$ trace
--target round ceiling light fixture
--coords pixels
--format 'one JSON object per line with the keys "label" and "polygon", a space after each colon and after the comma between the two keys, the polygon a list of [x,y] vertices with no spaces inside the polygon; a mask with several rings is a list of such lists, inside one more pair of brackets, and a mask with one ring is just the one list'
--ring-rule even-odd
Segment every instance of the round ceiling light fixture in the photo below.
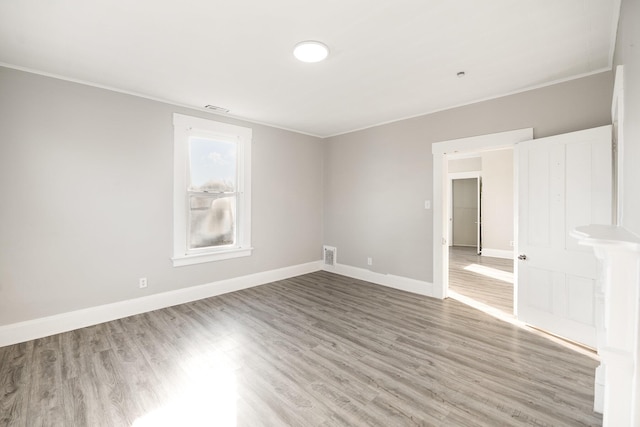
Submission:
{"label": "round ceiling light fixture", "polygon": [[329,51],[327,46],[323,43],[316,41],[310,41],[301,42],[295,45],[293,53],[296,58],[300,61],[310,63],[319,62],[325,59],[328,55]]}

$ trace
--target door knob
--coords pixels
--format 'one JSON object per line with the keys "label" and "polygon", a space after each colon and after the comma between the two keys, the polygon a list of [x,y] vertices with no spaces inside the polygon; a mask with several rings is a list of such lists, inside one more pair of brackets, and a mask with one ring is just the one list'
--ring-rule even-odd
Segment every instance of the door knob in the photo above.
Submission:
{"label": "door knob", "polygon": [[527,258],[528,257],[524,254],[520,254],[518,257],[519,260],[526,260]]}

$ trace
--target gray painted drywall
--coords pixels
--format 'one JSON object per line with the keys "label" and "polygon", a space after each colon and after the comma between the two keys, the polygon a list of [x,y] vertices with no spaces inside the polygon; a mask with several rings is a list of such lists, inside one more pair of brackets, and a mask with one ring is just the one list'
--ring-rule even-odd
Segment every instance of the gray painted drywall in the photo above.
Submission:
{"label": "gray painted drywall", "polygon": [[624,148],[623,174],[624,186],[622,197],[623,209],[623,226],[640,236],[640,192],[637,187],[640,180],[640,168],[638,168],[638,159],[640,159],[640,0],[622,0],[617,37],[614,64],[624,66],[624,126],[623,130]]}
{"label": "gray painted drywall", "polygon": [[514,180],[513,171],[513,149],[503,149],[483,152],[472,158],[452,159],[448,161],[448,173],[473,172],[480,172],[482,176],[483,191],[482,196],[482,245],[484,249],[507,251],[514,250],[509,243],[514,240],[513,207],[513,184]]}
{"label": "gray painted drywall", "polygon": [[[318,260],[322,243],[339,247],[339,263],[366,268],[366,257],[373,257],[373,271],[432,281],[432,211],[424,209],[424,200],[431,200],[431,142],[534,126],[537,138],[608,124],[613,74],[604,73],[536,90],[385,125],[324,140],[114,92],[0,67],[0,182],[4,203],[0,216],[0,326],[46,316]],[[178,112],[253,128],[253,257],[175,268],[170,265],[172,229],[172,114]],[[137,288],[138,277],[148,277],[149,287],[143,291]]]}
{"label": "gray painted drywall", "polygon": [[509,251],[513,250],[509,243],[513,241],[514,221],[514,203],[513,194],[514,190],[513,161],[513,149],[482,152],[482,233],[483,239],[482,244],[483,248]]}
{"label": "gray painted drywall", "polygon": [[[322,229],[322,143],[320,139],[101,89],[0,67],[0,193],[3,199],[0,214],[0,326],[12,323],[99,305],[314,261],[321,259]],[[252,241],[255,251],[251,257],[175,268],[171,264],[172,247],[173,129],[171,115],[175,112],[251,127],[253,131],[252,198]],[[139,277],[148,277],[148,289],[138,289]]]}
{"label": "gray painted drywall", "polygon": [[451,173],[469,172],[476,171],[480,171],[482,168],[482,161],[481,157],[472,157],[474,158],[452,159],[448,161],[448,172]]}
{"label": "gray painted drywall", "polygon": [[[325,139],[324,164],[324,243],[338,248],[338,263],[430,282],[433,276],[432,232],[433,210],[424,210],[424,200],[432,200],[432,161],[431,144],[435,142],[524,128],[533,127],[535,137],[543,137],[610,124],[610,107],[612,95],[613,76],[610,71],[583,78],[517,94]],[[373,257],[373,266],[367,267],[367,257]],[[434,201],[433,206],[437,208],[439,201]]]}

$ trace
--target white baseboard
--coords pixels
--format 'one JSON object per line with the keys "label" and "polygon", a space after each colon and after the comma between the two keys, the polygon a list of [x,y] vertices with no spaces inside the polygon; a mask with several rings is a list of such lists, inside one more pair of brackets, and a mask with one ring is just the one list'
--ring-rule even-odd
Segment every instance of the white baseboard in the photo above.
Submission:
{"label": "white baseboard", "polygon": [[210,283],[148,296],[79,310],[7,325],[0,326],[0,347],[31,340],[134,315],[210,297],[240,290],[321,270],[323,261],[312,262]]}
{"label": "white baseboard", "polygon": [[404,277],[373,272],[369,270],[336,263],[335,267],[323,266],[325,271],[331,272],[345,276],[381,285],[426,296],[435,297],[433,284],[432,283]]}
{"label": "white baseboard", "polygon": [[505,250],[486,248],[482,248],[482,256],[493,257],[498,258],[509,259],[513,259],[513,251],[509,250]]}

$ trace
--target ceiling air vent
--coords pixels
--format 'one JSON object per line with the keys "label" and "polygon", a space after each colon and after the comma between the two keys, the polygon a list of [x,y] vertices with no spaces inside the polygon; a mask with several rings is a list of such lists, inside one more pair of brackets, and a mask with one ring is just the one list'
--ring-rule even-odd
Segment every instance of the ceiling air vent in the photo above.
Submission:
{"label": "ceiling air vent", "polygon": [[337,248],[328,246],[323,246],[323,256],[324,266],[334,267],[336,263]]}
{"label": "ceiling air vent", "polygon": [[204,107],[205,108],[214,111],[222,113],[227,113],[231,110],[225,108],[209,104]]}

